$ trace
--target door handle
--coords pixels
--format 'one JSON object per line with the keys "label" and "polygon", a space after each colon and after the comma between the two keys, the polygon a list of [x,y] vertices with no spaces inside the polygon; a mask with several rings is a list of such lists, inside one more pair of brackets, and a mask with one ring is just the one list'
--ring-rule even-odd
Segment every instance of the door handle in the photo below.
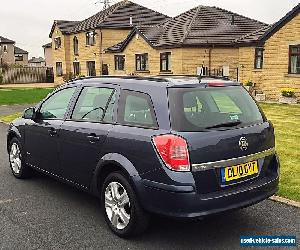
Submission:
{"label": "door handle", "polygon": [[95,142],[100,141],[100,137],[99,137],[95,134],[91,134],[87,136],[88,139],[90,143],[97,143]]}
{"label": "door handle", "polygon": [[48,131],[48,132],[51,137],[56,136],[57,136],[57,132],[54,128],[50,128]]}

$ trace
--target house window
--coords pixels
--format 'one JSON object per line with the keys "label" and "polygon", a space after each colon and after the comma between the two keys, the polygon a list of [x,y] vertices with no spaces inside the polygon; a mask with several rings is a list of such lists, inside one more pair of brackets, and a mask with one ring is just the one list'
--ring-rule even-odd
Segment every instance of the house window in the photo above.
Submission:
{"label": "house window", "polygon": [[166,53],[161,53],[160,56],[160,71],[163,72],[170,72],[171,70],[171,52],[164,52]]}
{"label": "house window", "polygon": [[74,55],[78,55],[79,54],[78,51],[78,38],[75,36],[73,40],[73,43]]}
{"label": "house window", "polygon": [[62,62],[56,62],[56,75],[58,76],[62,76],[63,75]]}
{"label": "house window", "polygon": [[57,49],[61,48],[61,37],[58,37],[54,39],[55,47],[55,49]]}
{"label": "house window", "polygon": [[94,45],[95,43],[95,37],[96,33],[94,32],[87,32],[86,35],[86,45]]}
{"label": "house window", "polygon": [[136,71],[148,71],[148,54],[146,53],[144,54],[136,54]]}
{"label": "house window", "polygon": [[80,63],[78,62],[73,62],[73,71],[75,76],[81,75],[80,74]]}
{"label": "house window", "polygon": [[300,44],[298,45],[293,45],[289,46],[289,73],[292,74],[300,74]]}
{"label": "house window", "polygon": [[3,45],[3,52],[7,52],[8,48],[7,50],[7,45]]}
{"label": "house window", "polygon": [[23,55],[15,55],[15,61],[23,61]]}
{"label": "house window", "polygon": [[262,69],[263,67],[263,53],[264,49],[262,48],[255,48],[255,57],[254,68],[257,69]]}
{"label": "house window", "polygon": [[114,56],[115,60],[115,70],[119,70],[123,71],[125,68],[125,55],[116,55]]}
{"label": "house window", "polygon": [[87,76],[96,76],[95,61],[88,61],[87,64]]}

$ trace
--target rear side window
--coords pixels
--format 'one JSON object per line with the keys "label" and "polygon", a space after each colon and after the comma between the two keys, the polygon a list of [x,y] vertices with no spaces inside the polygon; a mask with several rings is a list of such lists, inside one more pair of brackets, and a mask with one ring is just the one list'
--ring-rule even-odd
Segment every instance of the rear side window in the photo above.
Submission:
{"label": "rear side window", "polygon": [[72,115],[72,119],[77,121],[100,122],[104,122],[109,123],[113,121],[113,110],[116,97],[115,90],[110,88],[92,87],[84,87],[78,99]]}
{"label": "rear side window", "polygon": [[169,102],[171,118],[171,125],[173,130],[180,131],[200,131],[212,129],[229,129],[233,127],[241,127],[255,124],[263,122],[263,118],[256,104],[244,88],[240,86],[232,86],[228,87],[188,88],[169,88]]}
{"label": "rear side window", "polygon": [[133,91],[123,90],[121,95],[118,114],[118,118],[120,123],[124,125],[149,128],[156,128],[158,127],[156,119],[154,112],[153,105],[150,96],[144,93],[138,92]]}

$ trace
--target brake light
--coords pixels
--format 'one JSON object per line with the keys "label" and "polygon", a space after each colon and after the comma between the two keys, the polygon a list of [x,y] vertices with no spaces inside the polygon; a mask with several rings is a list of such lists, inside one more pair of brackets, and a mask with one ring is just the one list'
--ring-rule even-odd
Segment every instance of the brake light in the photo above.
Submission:
{"label": "brake light", "polygon": [[190,171],[190,165],[188,149],[186,140],[181,137],[174,135],[166,134],[168,135],[161,135],[153,137],[153,143],[159,155],[167,167],[175,171]]}
{"label": "brake light", "polygon": [[224,87],[225,85],[225,83],[221,81],[210,81],[209,83],[208,81],[208,86],[213,87]]}

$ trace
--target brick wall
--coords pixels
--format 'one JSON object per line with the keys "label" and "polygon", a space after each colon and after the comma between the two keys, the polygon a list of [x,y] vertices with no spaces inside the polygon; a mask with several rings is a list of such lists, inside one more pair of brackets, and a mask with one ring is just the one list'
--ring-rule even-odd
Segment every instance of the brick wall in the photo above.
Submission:
{"label": "brick wall", "polygon": [[[80,71],[81,75],[87,75],[87,61],[95,61],[96,73],[97,75],[101,75],[102,71],[102,62],[107,64],[107,55],[101,52],[106,48],[111,46],[124,40],[130,31],[125,29],[101,29],[96,30],[95,45],[86,45],[86,32],[68,35],[63,35],[60,30],[56,27],[53,34],[52,41],[52,46],[53,64],[56,84],[62,83],[62,77],[56,77],[56,62],[63,62],[63,73],[66,74],[74,71],[73,66],[73,62],[80,62]],[[60,49],[55,50],[54,38],[61,37],[62,45]],[[74,55],[73,40],[76,35],[78,42],[78,55]]]}
{"label": "brick wall", "polygon": [[[54,76],[54,80],[55,84],[60,84],[63,82],[62,77],[58,77],[56,74],[56,62],[62,62],[63,74],[66,74],[67,72],[66,57],[66,51],[67,51],[71,48],[67,47],[69,46],[68,39],[69,41],[69,36],[64,36],[61,32],[57,26],[56,26],[53,33],[52,38],[52,48],[53,64]],[[58,37],[61,37],[61,48],[57,49],[55,49],[55,44],[54,40]],[[69,69],[69,64],[68,67]]]}
{"label": "brick wall", "polygon": [[[158,50],[153,48],[140,36],[136,35],[132,39],[123,52],[114,54],[108,52],[106,55],[109,67],[109,73],[112,75],[128,75],[133,73],[139,75],[160,75],[160,53],[167,52],[171,52],[171,70],[173,74],[178,75],[176,74],[195,75],[197,72],[197,68],[202,66],[209,67],[209,49],[201,48],[181,48]],[[236,75],[238,64],[238,49],[234,48],[213,48],[211,51],[211,69],[220,69],[224,66],[229,66],[231,78],[236,79]],[[149,72],[136,72],[135,58],[135,54],[141,54],[144,53],[148,53]],[[125,71],[115,71],[114,56],[115,54],[125,55]]]}

